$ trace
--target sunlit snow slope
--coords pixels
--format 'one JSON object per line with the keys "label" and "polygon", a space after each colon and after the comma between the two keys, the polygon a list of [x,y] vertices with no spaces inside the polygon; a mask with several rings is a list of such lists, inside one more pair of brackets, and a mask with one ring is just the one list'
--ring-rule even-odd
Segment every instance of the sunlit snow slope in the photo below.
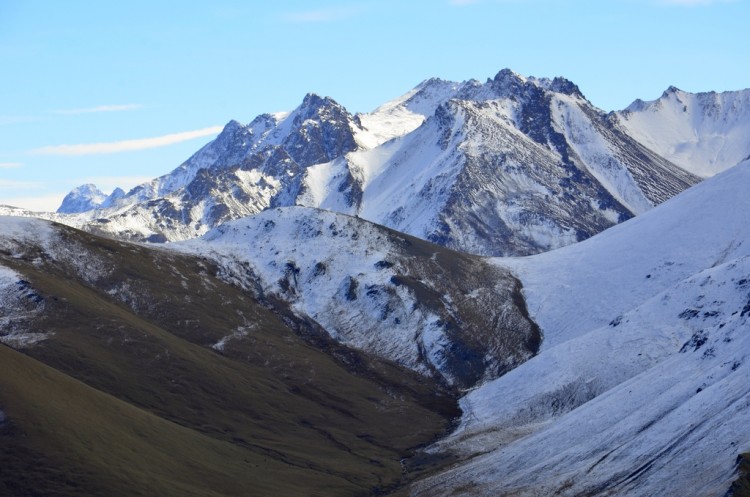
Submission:
{"label": "sunlit snow slope", "polygon": [[632,136],[649,148],[688,171],[703,177],[711,176],[750,158],[750,90],[723,92],[689,93],[671,86],[658,100],[647,102],[638,99],[625,110],[617,113],[621,123]]}
{"label": "sunlit snow slope", "polygon": [[260,284],[259,292],[267,298],[287,301],[297,314],[317,322],[337,341],[397,362],[424,374],[432,374],[453,385],[467,387],[502,374],[531,357],[539,346],[538,327],[528,319],[517,282],[507,271],[481,258],[459,253],[385,228],[355,217],[303,207],[288,207],[268,210],[255,216],[221,225],[200,239],[169,245],[174,249],[214,258],[224,269],[226,279],[248,285]]}
{"label": "sunlit snow slope", "polygon": [[750,225],[747,221],[750,210],[750,161],[689,190],[653,210],[579,244],[525,259],[498,259],[497,264],[514,269],[523,282],[532,317],[541,325],[545,338],[541,353],[506,375],[475,390],[461,401],[464,414],[460,430],[432,450],[447,450],[468,458],[465,463],[416,486],[415,495],[517,495],[540,496],[617,495],[640,496],[669,495],[722,496],[736,476],[736,457],[750,448],[750,360]]}

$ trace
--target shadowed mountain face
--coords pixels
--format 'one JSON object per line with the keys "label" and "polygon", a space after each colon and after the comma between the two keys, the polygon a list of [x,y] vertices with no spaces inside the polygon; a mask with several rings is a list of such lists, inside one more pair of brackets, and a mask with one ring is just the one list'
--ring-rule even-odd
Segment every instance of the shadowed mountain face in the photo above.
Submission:
{"label": "shadowed mountain face", "polygon": [[469,253],[485,255],[529,255],[580,241],[654,206],[700,180],[629,137],[619,120],[595,108],[569,80],[526,78],[505,69],[484,83],[473,81],[454,83],[431,78],[402,97],[387,103],[369,114],[352,115],[330,98],[309,94],[292,113],[261,115],[245,126],[232,120],[219,136],[172,172],[105,203],[102,208],[63,221],[89,230],[137,240],[168,241],[192,239],[227,221],[255,214],[269,208],[298,205],[322,208],[361,217],[414,236]]}

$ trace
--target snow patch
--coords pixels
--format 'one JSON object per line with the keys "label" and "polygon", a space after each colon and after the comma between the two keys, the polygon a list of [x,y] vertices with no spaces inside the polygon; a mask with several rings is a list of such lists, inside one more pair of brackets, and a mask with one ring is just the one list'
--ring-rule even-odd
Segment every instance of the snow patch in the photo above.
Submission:
{"label": "snow patch", "polygon": [[0,264],[0,342],[13,348],[20,349],[29,347],[50,337],[51,333],[42,332],[28,329],[27,323],[43,311],[45,303],[44,297],[37,293],[28,281],[24,280],[18,273]]}
{"label": "snow patch", "polygon": [[249,335],[255,328],[254,326],[249,326],[247,327],[238,327],[235,331],[219,340],[219,341],[212,345],[211,344],[211,348],[220,352],[224,352],[227,344],[231,341],[241,339]]}

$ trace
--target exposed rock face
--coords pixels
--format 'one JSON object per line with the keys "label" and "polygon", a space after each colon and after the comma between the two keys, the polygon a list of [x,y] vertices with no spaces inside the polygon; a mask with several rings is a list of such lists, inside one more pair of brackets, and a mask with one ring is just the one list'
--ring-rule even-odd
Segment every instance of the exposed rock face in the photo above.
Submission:
{"label": "exposed rock face", "polygon": [[170,245],[178,249],[216,259],[232,281],[240,281],[252,274],[260,283],[261,291],[267,298],[289,302],[296,314],[317,321],[336,341],[393,361],[452,385],[467,388],[501,375],[534,355],[542,341],[539,329],[528,317],[518,281],[509,273],[478,257],[461,254],[353,217],[302,207],[268,209],[255,216],[222,225],[200,239]]}
{"label": "exposed rock face", "polygon": [[148,239],[181,240],[198,236],[225,221],[255,214],[267,208],[300,205],[352,214],[458,250],[484,255],[529,255],[580,241],[650,208],[700,180],[644,147],[625,133],[618,119],[591,106],[574,83],[562,78],[546,79],[526,78],[506,69],[484,83],[473,81],[458,83],[429,79],[407,94],[365,115],[353,116],[331,98],[309,94],[292,113],[259,116],[246,126],[232,120],[221,134],[173,172],[137,188],[117,200],[118,209],[100,212],[83,227],[138,240]]}

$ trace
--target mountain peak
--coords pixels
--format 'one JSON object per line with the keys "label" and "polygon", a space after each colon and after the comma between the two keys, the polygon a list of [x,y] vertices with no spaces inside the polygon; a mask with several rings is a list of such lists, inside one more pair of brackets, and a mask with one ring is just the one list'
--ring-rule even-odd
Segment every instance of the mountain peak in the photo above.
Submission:
{"label": "mountain peak", "polygon": [[526,78],[508,68],[504,68],[498,72],[495,76],[492,81],[496,82],[504,86],[513,85],[519,85],[525,82]]}
{"label": "mountain peak", "polygon": [[236,120],[232,119],[225,125],[223,131],[221,132],[230,131],[235,131],[238,129],[243,128],[242,124]]}
{"label": "mountain peak", "polygon": [[122,189],[120,187],[116,187],[112,192],[101,204],[98,208],[108,208],[114,206],[118,201],[126,196],[126,192]]}
{"label": "mountain peak", "polygon": [[323,97],[315,93],[307,93],[301,104],[295,112],[302,121],[309,119],[319,119],[327,116],[336,119],[350,115],[345,107],[340,104],[330,97],[327,96]]}
{"label": "mountain peak", "polygon": [[227,123],[219,134],[216,139],[217,142],[226,141],[224,140],[230,139],[245,128],[245,126],[236,120],[232,119]]}
{"label": "mountain peak", "polygon": [[75,188],[71,192],[66,195],[57,211],[58,213],[71,214],[89,211],[97,208],[106,200],[107,196],[93,184],[85,184]]}
{"label": "mountain peak", "polygon": [[245,133],[249,133],[249,128],[232,118],[224,127],[214,141],[215,143],[225,147],[231,146]]}
{"label": "mountain peak", "polygon": [[662,98],[668,97],[671,94],[682,93],[682,90],[672,85],[671,85],[662,93]]}
{"label": "mountain peak", "polygon": [[324,97],[322,97],[316,93],[312,92],[308,92],[303,99],[303,105],[318,105],[324,101]]}
{"label": "mountain peak", "polygon": [[571,81],[563,77],[555,77],[552,81],[550,85],[550,90],[558,93],[562,93],[570,96],[574,96],[583,97],[582,93],[577,85]]}
{"label": "mountain peak", "polygon": [[454,84],[449,81],[441,79],[442,78],[433,77],[423,81],[414,88],[417,89],[422,89],[434,87],[439,87],[448,84]]}
{"label": "mountain peak", "polygon": [[324,107],[329,107],[333,106],[338,107],[342,106],[330,97],[326,96],[321,96],[315,93],[311,92],[306,94],[301,105],[302,108],[307,108],[316,109]]}

